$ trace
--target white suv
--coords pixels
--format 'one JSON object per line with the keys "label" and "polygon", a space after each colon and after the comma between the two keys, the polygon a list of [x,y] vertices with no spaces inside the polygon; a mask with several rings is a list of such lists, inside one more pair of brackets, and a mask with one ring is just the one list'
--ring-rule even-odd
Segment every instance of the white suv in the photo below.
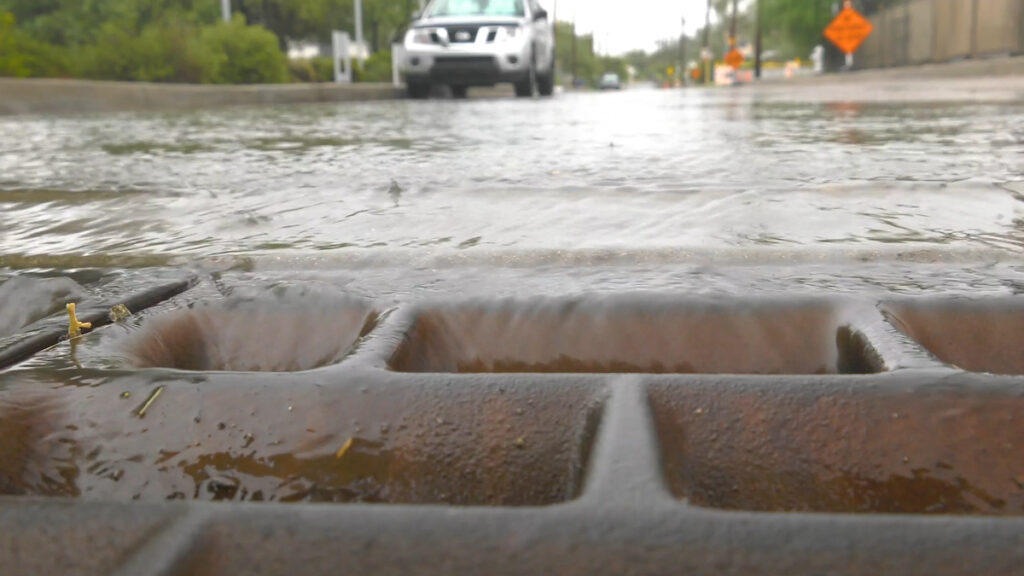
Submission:
{"label": "white suv", "polygon": [[404,69],[409,95],[415,98],[428,97],[433,84],[447,84],[455,97],[464,97],[469,86],[490,86],[504,82],[514,83],[516,96],[531,97],[535,87],[542,96],[550,96],[554,89],[555,58],[554,26],[537,0],[432,0],[407,32],[404,43],[406,56]]}

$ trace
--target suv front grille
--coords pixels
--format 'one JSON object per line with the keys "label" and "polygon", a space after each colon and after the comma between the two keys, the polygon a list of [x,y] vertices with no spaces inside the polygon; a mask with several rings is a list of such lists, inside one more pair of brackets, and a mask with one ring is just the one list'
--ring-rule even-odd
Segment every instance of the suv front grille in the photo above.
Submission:
{"label": "suv front grille", "polygon": [[443,82],[492,83],[497,80],[498,72],[498,67],[493,57],[487,56],[437,56],[430,72],[435,81]]}
{"label": "suv front grille", "polygon": [[451,43],[472,43],[476,41],[477,36],[480,26],[451,26],[447,28],[448,38]]}

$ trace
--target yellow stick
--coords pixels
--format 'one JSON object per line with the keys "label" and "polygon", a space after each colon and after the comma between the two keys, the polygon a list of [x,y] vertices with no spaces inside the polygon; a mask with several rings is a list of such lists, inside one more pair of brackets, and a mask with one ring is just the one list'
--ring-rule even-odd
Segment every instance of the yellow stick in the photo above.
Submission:
{"label": "yellow stick", "polygon": [[341,459],[349,450],[352,446],[354,442],[354,437],[349,437],[347,441],[343,445],[336,453],[336,459]]}
{"label": "yellow stick", "polygon": [[76,303],[67,303],[66,308],[69,318],[68,338],[76,338],[82,336],[81,329],[91,329],[92,324],[87,322],[84,323],[79,321],[76,314]]}
{"label": "yellow stick", "polygon": [[141,408],[139,409],[137,414],[139,418],[143,418],[145,414],[148,409],[156,399],[162,392],[165,386],[160,386],[147,400]]}

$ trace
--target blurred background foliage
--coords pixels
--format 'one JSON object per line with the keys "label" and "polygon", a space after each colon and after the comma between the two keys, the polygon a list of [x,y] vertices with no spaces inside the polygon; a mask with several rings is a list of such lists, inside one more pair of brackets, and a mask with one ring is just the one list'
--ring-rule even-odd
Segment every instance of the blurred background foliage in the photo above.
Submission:
{"label": "blurred background foliage", "polygon": [[[354,31],[354,0],[232,0],[234,20],[222,22],[219,0],[0,0],[0,75],[20,77],[70,77],[109,80],[134,80],[158,82],[227,83],[330,82],[334,70],[329,58],[287,59],[286,50],[289,40],[328,45],[332,29]],[[564,22],[556,23],[559,81],[568,84],[574,77],[579,85],[594,85],[605,72],[656,82],[673,81],[681,63],[698,59],[705,32],[662,41],[653,52],[638,51],[615,57],[596,53],[592,34],[575,36],[575,62],[573,55],[573,26]],[[781,58],[806,57],[832,15],[833,0],[763,0],[765,43]],[[400,41],[417,9],[418,0],[364,0],[364,31],[371,57],[355,70],[356,81],[388,81],[391,76],[390,44]],[[730,0],[712,0],[713,19],[707,37],[717,57],[724,53],[731,6]],[[741,40],[752,40],[755,17],[753,1],[741,1],[737,32]]]}
{"label": "blurred background foliage", "polygon": [[[333,67],[329,58],[319,57],[289,60],[286,56],[289,39],[323,45],[329,44],[332,30],[354,30],[354,0],[231,0],[235,18],[228,23],[222,21],[219,0],[0,0],[0,75],[19,77],[69,77],[108,80],[203,83],[233,83],[324,82],[333,80]],[[414,15],[418,0],[365,0],[364,5],[364,29],[371,56],[355,73],[358,81],[391,81],[390,44],[400,40]]]}

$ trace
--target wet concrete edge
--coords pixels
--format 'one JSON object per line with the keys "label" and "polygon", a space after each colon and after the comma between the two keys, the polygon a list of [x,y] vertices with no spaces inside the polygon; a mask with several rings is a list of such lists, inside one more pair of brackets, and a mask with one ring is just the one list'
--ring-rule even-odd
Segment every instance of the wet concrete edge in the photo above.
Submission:
{"label": "wet concrete edge", "polygon": [[22,79],[0,78],[0,116],[32,114],[72,114],[135,111],[191,110],[203,108],[248,105],[280,105],[325,102],[344,102],[390,100],[404,96],[404,91],[389,84],[376,83],[341,85],[325,83],[317,84],[245,85],[236,86],[167,84],[59,79]]}
{"label": "wet concrete edge", "polygon": [[[195,285],[197,278],[191,275],[181,280],[150,288],[118,301],[88,307],[80,311],[78,315],[80,321],[92,324],[92,331],[112,322],[109,315],[111,307],[122,303],[132,314],[154,306],[183,292]],[[66,328],[58,329],[54,328],[45,330],[38,334],[23,340],[0,351],[0,371],[26,360],[35,354],[57,344],[67,336]]]}

